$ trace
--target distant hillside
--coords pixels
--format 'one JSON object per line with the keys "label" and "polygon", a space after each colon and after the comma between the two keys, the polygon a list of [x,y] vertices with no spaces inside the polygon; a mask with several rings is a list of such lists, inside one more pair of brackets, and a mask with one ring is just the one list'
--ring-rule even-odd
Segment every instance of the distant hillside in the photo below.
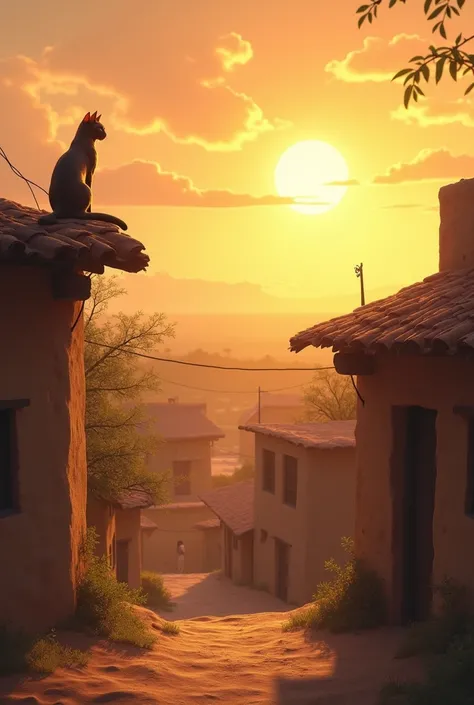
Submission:
{"label": "distant hillside", "polygon": [[[158,310],[172,314],[186,315],[207,314],[299,314],[310,313],[314,316],[323,312],[344,313],[352,310],[360,304],[359,284],[354,277],[353,292],[335,296],[325,297],[319,296],[309,299],[287,298],[276,297],[266,293],[259,285],[244,282],[235,284],[208,281],[197,279],[177,279],[165,273],[154,274],[125,275],[120,278],[128,293],[127,300],[119,300],[120,308],[126,311],[141,309],[147,311]],[[394,285],[366,292],[366,298],[368,302],[388,295],[398,290],[399,286]]]}

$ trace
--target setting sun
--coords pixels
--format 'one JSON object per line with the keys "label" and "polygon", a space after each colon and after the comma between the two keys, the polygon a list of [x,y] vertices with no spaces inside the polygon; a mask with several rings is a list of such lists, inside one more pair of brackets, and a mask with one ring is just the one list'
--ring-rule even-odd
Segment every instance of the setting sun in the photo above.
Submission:
{"label": "setting sun", "polygon": [[341,153],[331,145],[321,141],[309,140],[294,144],[285,151],[280,158],[275,170],[275,183],[279,195],[285,197],[294,197],[296,204],[291,206],[294,210],[306,214],[321,214],[335,207],[341,200],[347,190],[347,186],[333,184],[347,181],[349,177],[348,167]]}

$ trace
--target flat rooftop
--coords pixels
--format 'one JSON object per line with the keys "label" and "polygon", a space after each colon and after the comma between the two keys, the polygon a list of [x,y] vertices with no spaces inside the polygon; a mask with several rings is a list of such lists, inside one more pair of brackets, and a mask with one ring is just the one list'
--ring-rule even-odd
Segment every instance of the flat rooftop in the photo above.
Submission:
{"label": "flat rooftop", "polygon": [[326,423],[309,423],[287,424],[282,423],[241,425],[238,429],[281,439],[298,446],[327,450],[339,448],[355,447],[355,419],[345,421],[330,421]]}

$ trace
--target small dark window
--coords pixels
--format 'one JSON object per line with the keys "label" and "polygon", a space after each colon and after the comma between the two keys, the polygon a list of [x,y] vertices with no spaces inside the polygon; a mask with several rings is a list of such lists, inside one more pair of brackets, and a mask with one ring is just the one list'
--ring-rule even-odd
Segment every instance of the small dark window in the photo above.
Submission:
{"label": "small dark window", "polygon": [[262,488],[263,490],[275,494],[275,453],[264,448],[263,453],[263,469]]}
{"label": "small dark window", "polygon": [[284,464],[283,469],[283,502],[289,506],[296,507],[297,499],[297,493],[298,463],[296,457],[285,455],[283,457]]}
{"label": "small dark window", "polygon": [[468,437],[467,460],[467,479],[466,486],[465,509],[465,513],[474,519],[474,417],[470,417],[468,420]]}
{"label": "small dark window", "polygon": [[191,461],[173,461],[173,468],[174,490],[175,495],[191,495]]}
{"label": "small dark window", "polygon": [[262,529],[261,530],[260,535],[260,539],[261,543],[265,543],[266,542],[268,537],[268,533],[266,530]]}
{"label": "small dark window", "polygon": [[15,409],[7,408],[0,409],[0,513],[10,513],[19,512],[18,481],[18,470],[16,450],[16,426]]}

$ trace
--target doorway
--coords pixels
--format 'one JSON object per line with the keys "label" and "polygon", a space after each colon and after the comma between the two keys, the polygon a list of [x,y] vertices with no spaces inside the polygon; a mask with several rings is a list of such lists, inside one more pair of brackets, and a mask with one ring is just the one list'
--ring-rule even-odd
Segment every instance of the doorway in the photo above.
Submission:
{"label": "doorway", "polygon": [[118,582],[128,583],[129,573],[129,548],[130,540],[120,540],[116,542],[116,561],[117,569],[116,576]]}
{"label": "doorway", "polygon": [[275,537],[275,557],[276,579],[276,596],[284,602],[288,602],[289,569],[290,563],[290,545]]}
{"label": "doorway", "polygon": [[392,494],[393,508],[393,564],[394,596],[399,620],[403,624],[424,620],[430,615],[432,601],[432,574],[434,553],[433,538],[433,523],[436,483],[436,449],[437,445],[436,428],[437,411],[417,406],[393,408]]}

